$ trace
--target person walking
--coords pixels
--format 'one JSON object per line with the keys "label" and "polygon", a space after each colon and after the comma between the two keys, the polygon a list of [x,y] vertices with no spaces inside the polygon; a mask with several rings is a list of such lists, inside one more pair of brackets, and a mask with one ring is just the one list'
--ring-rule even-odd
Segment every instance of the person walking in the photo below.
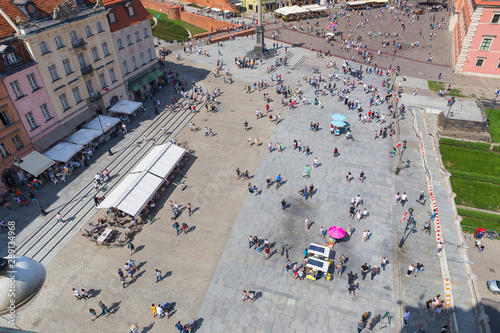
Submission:
{"label": "person walking", "polygon": [[369,268],[367,264],[368,263],[363,263],[365,264],[361,266],[361,269],[362,279],[365,280],[365,278],[368,272],[369,272]]}
{"label": "person walking", "polygon": [[157,316],[157,312],[155,304],[154,303],[151,305],[151,309],[153,314],[153,318],[155,318]]}
{"label": "person walking", "polygon": [[385,257],[384,256],[381,262],[381,266],[383,270],[384,271],[385,271],[385,267],[388,263],[388,259]]}
{"label": "person walking", "polygon": [[378,273],[378,268],[379,267],[375,266],[371,268],[371,280],[373,280],[373,279]]}
{"label": "person walking", "polygon": [[122,287],[125,288],[125,276],[122,270],[120,269],[118,269],[118,274],[120,278],[120,282],[122,283]]}
{"label": "person walking", "polygon": [[354,298],[355,295],[356,285],[353,284],[355,283],[350,283],[349,285],[348,283],[347,291],[348,289],[348,294],[351,294],[352,293]]}
{"label": "person walking", "polygon": [[437,245],[437,248],[435,253],[436,253],[438,256],[444,247],[444,243],[443,242],[439,242]]}
{"label": "person walking", "polygon": [[307,217],[304,222],[305,228],[305,230],[309,232],[309,218]]}
{"label": "person walking", "polygon": [[417,276],[418,272],[423,272],[424,270],[424,265],[420,262],[418,262],[415,267],[415,277]]}
{"label": "person walking", "polygon": [[284,198],[281,203],[282,209],[283,210],[285,210],[287,205],[286,201],[285,200]]}
{"label": "person walking", "polygon": [[176,230],[176,236],[178,236],[179,232],[179,224],[176,220],[173,224],[173,228],[177,229]]}
{"label": "person walking", "polygon": [[362,184],[365,178],[365,174],[363,170],[362,169],[359,176],[359,180],[361,181]]}
{"label": "person walking", "polygon": [[292,264],[290,260],[288,260],[285,266],[286,273],[288,273],[289,270],[292,269]]}
{"label": "person walking", "polygon": [[348,274],[348,284],[353,284],[354,282],[355,276],[351,270]]}
{"label": "person walking", "polygon": [[63,217],[63,216],[59,211],[56,215],[57,222],[64,222]]}
{"label": "person walking", "polygon": [[336,267],[336,268],[339,278],[341,277],[343,269],[343,267],[342,263],[339,263]]}
{"label": "person walking", "polygon": [[95,310],[92,308],[90,308],[89,311],[92,317],[91,318],[92,321],[95,321],[97,319],[97,315],[96,310]]}
{"label": "person walking", "polygon": [[98,304],[102,311],[101,315],[99,316],[106,315],[106,317],[108,317],[110,313],[109,314],[109,310],[105,304],[100,300]]}
{"label": "person walking", "polygon": [[414,273],[415,267],[413,264],[409,266],[407,272],[407,277],[408,277],[412,274]]}
{"label": "person walking", "polygon": [[156,283],[160,281],[162,281],[163,278],[162,275],[161,271],[159,269],[155,269]]}
{"label": "person walking", "polygon": [[405,191],[402,196],[401,194],[401,205],[404,206],[404,204],[408,201],[408,197]]}
{"label": "person walking", "polygon": [[430,223],[434,222],[435,217],[436,219],[437,213],[436,209],[434,209],[433,212],[430,217],[429,222],[432,222]]}
{"label": "person walking", "polygon": [[82,298],[82,297],[78,289],[76,288],[71,289],[73,290],[74,295],[77,300],[83,299]]}
{"label": "person walking", "polygon": [[368,240],[369,232],[366,230],[364,230],[362,234],[362,239],[363,243],[366,242],[367,238]]}
{"label": "person walking", "polygon": [[84,289],[82,287],[81,292],[81,296],[84,301],[87,301],[89,299],[88,292]]}
{"label": "person walking", "polygon": [[187,204],[188,216],[191,216],[192,212],[191,208],[192,210],[192,208],[190,203]]}
{"label": "person walking", "polygon": [[132,242],[129,242],[127,245],[128,249],[129,247],[130,252],[130,256],[132,256],[135,252],[135,247]]}
{"label": "person walking", "polygon": [[265,251],[266,256],[266,260],[268,260],[270,256],[270,247],[268,246],[266,246]]}
{"label": "person walking", "polygon": [[407,323],[410,317],[410,311],[407,309],[406,309],[403,316],[403,320],[402,320],[404,324],[405,328],[407,325]]}

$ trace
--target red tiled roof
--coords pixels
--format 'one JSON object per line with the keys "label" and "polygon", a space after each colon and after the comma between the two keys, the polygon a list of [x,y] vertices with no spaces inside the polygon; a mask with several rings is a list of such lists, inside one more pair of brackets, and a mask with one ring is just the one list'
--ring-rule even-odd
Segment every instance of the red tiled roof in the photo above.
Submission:
{"label": "red tiled roof", "polygon": [[[20,16],[27,21],[28,19],[16,6],[12,4],[11,0],[0,0],[0,7],[15,23],[16,17]],[[14,28],[7,22],[4,17],[0,15],[0,39],[8,37],[14,34],[15,32]]]}
{"label": "red tiled roof", "polygon": [[488,7],[500,7],[500,1],[482,0],[477,0],[476,3],[476,5]]}
{"label": "red tiled roof", "polygon": [[[103,5],[108,9],[113,10],[116,19],[116,23],[110,23],[111,32],[114,32],[152,18],[152,15],[147,11],[139,0],[104,0]],[[130,17],[128,13],[128,9],[124,5],[130,2],[132,4],[135,15]]]}

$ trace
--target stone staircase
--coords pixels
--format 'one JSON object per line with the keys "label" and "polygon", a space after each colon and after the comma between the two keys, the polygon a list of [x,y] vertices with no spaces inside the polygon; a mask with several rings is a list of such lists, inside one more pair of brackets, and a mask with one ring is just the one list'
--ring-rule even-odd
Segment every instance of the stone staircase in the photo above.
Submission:
{"label": "stone staircase", "polygon": [[462,43],[461,51],[457,59],[456,68],[456,72],[461,72],[465,63],[467,59],[467,55],[473,39],[478,26],[479,21],[482,15],[483,9],[482,7],[477,7],[475,11],[471,17],[470,25],[466,35]]}

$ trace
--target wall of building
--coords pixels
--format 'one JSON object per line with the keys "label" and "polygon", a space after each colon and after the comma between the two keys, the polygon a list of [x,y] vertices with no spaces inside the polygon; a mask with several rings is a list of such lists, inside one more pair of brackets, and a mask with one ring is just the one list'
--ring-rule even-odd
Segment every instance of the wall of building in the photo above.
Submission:
{"label": "wall of building", "polygon": [[[58,119],[51,101],[48,95],[43,81],[36,65],[32,66],[14,74],[9,76],[4,80],[7,91],[16,109],[29,137],[33,141],[45,131],[58,123]],[[24,95],[24,97],[17,99],[11,87],[10,83],[16,81],[18,82]],[[37,90],[33,91],[27,76],[33,73],[39,86]],[[38,127],[32,129],[26,117],[29,112],[31,112]],[[50,114],[48,120],[44,115],[41,108],[45,103]]]}
{"label": "wall of building", "polygon": [[[7,193],[8,185],[5,179],[8,174],[12,175],[13,179],[18,182],[20,180],[17,174],[18,168],[15,164],[15,158],[22,158],[33,151],[33,146],[27,133],[18,115],[7,91],[4,80],[0,81],[0,112],[6,112],[11,120],[11,125],[5,126],[0,122],[0,144],[3,143],[7,148],[9,152],[9,156],[3,157],[0,156],[0,193]],[[16,148],[12,140],[18,134],[24,146],[19,149]]]}
{"label": "wall of building", "polygon": [[[193,3],[200,6],[214,8],[218,8],[224,10],[237,11],[235,6],[228,0],[189,0],[189,3]],[[149,9],[158,10],[164,7],[157,7],[158,9],[153,8],[152,6],[158,5],[162,6],[167,5],[172,2],[168,0],[159,0],[155,1],[151,0],[141,0],[144,7]]]}
{"label": "wall of building", "polygon": [[[462,71],[491,76],[500,76],[500,24],[490,24],[494,13],[499,14],[500,10],[496,10],[491,8],[484,8],[467,55],[467,60],[464,65]],[[494,39],[487,51],[479,50],[484,37],[490,37]],[[484,59],[482,66],[476,66],[478,57]]]}

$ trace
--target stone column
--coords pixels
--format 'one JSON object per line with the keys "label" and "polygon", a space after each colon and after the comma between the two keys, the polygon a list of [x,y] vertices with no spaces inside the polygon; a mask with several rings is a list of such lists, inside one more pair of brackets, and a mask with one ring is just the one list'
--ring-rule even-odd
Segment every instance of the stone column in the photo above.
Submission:
{"label": "stone column", "polygon": [[263,52],[264,50],[264,29],[262,21],[262,0],[258,0],[258,25],[255,30],[256,32],[256,44],[254,48],[255,51],[259,52]]}

